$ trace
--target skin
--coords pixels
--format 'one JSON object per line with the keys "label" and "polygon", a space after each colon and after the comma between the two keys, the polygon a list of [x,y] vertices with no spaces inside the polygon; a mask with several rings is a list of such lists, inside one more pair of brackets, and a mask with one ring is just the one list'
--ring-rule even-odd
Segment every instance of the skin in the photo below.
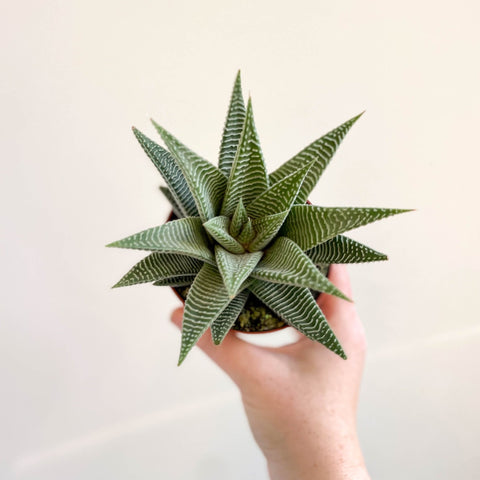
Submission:
{"label": "skin", "polygon": [[[357,314],[354,304],[323,293],[319,298],[319,305],[348,356],[345,361],[320,344],[300,334],[297,343],[278,348],[261,347],[242,341],[232,330],[220,346],[214,346],[209,334],[202,337],[198,345],[219,367],[227,373],[239,388],[247,417],[255,439],[266,458],[271,480],[306,480],[369,479],[357,437],[356,414],[360,384],[365,359],[366,345],[364,329]],[[328,278],[342,291],[352,299],[352,294],[347,268],[342,265],[332,265]],[[172,322],[180,328],[184,308],[179,308],[172,313]]]}

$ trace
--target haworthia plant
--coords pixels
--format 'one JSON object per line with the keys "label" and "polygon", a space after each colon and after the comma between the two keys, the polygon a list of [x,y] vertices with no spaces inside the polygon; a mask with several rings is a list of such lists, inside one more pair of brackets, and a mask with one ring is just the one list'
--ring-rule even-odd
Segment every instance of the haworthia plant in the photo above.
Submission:
{"label": "haworthia plant", "polygon": [[287,324],[344,358],[345,354],[311,292],[322,292],[350,301],[322,272],[325,266],[334,263],[355,263],[387,260],[385,255],[342,235],[346,231],[409,210],[382,208],[336,208],[305,205],[306,200],[343,139],[360,115],[354,117],[312,143],[269,175],[267,171],[255,125],[251,99],[245,107],[240,76],[238,72],[231,97],[220,146],[218,167],[199,156],[153,120],[154,125],[165,144],[164,148],[134,128],[135,136],[164,179],[167,186],[159,187],[170,204],[176,219],[127,237],[107,246],[151,251],[149,255],[134,266],[114,287],[151,282],[157,286],[183,287],[187,289],[182,330],[180,364],[207,329],[211,328],[214,343],[219,344],[233,327],[237,319],[256,297]]}

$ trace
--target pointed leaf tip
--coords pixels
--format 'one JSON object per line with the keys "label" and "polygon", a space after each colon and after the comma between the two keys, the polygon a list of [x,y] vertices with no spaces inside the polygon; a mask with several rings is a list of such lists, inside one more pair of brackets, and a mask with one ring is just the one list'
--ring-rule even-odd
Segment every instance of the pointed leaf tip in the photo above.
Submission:
{"label": "pointed leaf tip", "polygon": [[376,251],[369,247],[342,235],[339,235],[331,239],[318,245],[312,249],[307,251],[306,253],[316,265],[327,264],[339,264],[358,263],[380,261],[384,261],[388,259],[387,255],[380,252]]}
{"label": "pointed leaf tip", "polygon": [[240,255],[231,253],[220,246],[216,244],[215,249],[215,257],[218,269],[223,279],[223,284],[230,299],[233,299],[238,293],[244,282],[249,276],[262,257],[263,252],[245,253]]}
{"label": "pointed leaf tip", "polygon": [[236,208],[239,199],[241,196],[246,207],[249,204],[258,196],[268,189],[268,177],[259,139],[254,120],[251,98],[249,98],[244,121],[242,133],[231,169],[223,199],[221,214],[231,216]]}
{"label": "pointed leaf tip", "polygon": [[221,141],[219,156],[219,168],[226,178],[230,178],[231,168],[236,154],[243,129],[246,112],[242,90],[240,72],[238,72],[230,99],[228,110]]}
{"label": "pointed leaf tip", "polygon": [[199,215],[204,222],[216,216],[221,204],[224,190],[226,186],[227,180],[220,170],[209,162],[194,152],[180,141],[168,131],[154,121],[151,121],[181,170],[181,174],[186,182],[195,202]]}
{"label": "pointed leaf tip", "polygon": [[365,114],[366,110],[363,110],[363,111],[356,116],[355,116],[353,120],[355,121],[357,120]]}
{"label": "pointed leaf tip", "polygon": [[222,278],[216,267],[206,264],[204,264],[193,282],[188,295],[186,299],[182,324],[182,336],[179,363],[188,354],[200,338],[230,302],[228,294],[224,286]]}
{"label": "pointed leaf tip", "polygon": [[308,250],[345,232],[382,219],[409,211],[403,209],[381,208],[339,207],[322,207],[310,205],[297,205],[291,208],[290,213],[282,227],[281,235],[288,237],[298,244],[303,250]]}
{"label": "pointed leaf tip", "polygon": [[308,175],[302,185],[296,200],[296,204],[304,204],[344,138],[354,124],[364,112],[348,120],[341,125],[319,138],[306,147],[296,155],[282,165],[269,175],[270,184],[274,184],[304,165],[307,161],[316,160]]}
{"label": "pointed leaf tip", "polygon": [[255,280],[249,287],[250,291],[277,314],[287,323],[295,328],[312,340],[316,341],[324,345],[329,349],[343,358],[346,358],[345,352],[328,323],[324,315],[312,295],[309,289],[300,287],[271,283],[267,281]]}

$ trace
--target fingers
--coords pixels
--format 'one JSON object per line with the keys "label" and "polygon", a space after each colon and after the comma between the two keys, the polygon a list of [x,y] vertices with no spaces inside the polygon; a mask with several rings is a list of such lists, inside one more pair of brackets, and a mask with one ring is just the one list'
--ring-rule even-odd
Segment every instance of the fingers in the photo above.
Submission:
{"label": "fingers", "polygon": [[[199,340],[197,344],[207,355],[237,383],[240,377],[248,366],[255,362],[255,358],[260,354],[259,348],[238,338],[233,331],[230,331],[220,345],[214,345],[209,329]],[[173,311],[171,320],[180,330],[182,325],[183,308],[181,307]]]}

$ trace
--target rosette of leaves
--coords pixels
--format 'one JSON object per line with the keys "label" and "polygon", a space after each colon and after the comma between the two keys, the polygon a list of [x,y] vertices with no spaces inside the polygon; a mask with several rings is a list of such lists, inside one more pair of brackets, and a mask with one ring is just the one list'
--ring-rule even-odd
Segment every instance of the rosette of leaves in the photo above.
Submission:
{"label": "rosette of leaves", "polygon": [[251,296],[257,298],[286,323],[311,339],[319,342],[345,359],[346,355],[311,292],[321,292],[350,300],[330,282],[319,267],[334,263],[349,263],[385,260],[386,256],[343,235],[346,231],[408,210],[384,208],[333,208],[306,204],[307,199],[342,140],[360,115],[354,117],[313,142],[273,172],[268,175],[254,121],[251,99],[245,106],[238,72],[231,98],[220,147],[218,167],[196,154],[156,122],[152,122],[167,148],[162,147],[135,128],[133,132],[143,149],[167,183],[161,189],[171,204],[176,219],[140,232],[108,245],[114,247],[144,250],[152,252],[132,268],[114,287],[150,282],[165,286],[189,286],[184,309],[179,365],[209,327],[215,344],[220,344],[237,319]]}

